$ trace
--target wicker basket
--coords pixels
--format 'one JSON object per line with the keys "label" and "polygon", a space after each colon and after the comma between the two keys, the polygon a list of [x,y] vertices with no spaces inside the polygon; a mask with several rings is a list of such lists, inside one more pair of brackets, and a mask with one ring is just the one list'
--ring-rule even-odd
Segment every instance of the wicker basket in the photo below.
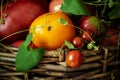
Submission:
{"label": "wicker basket", "polygon": [[78,68],[70,68],[70,67],[66,65],[65,59],[65,55],[67,51],[65,48],[59,56],[57,50],[45,51],[44,57],[42,61],[36,66],[28,72],[25,73],[21,72],[17,72],[15,68],[15,54],[16,54],[18,50],[19,49],[14,47],[8,46],[10,50],[6,49],[2,49],[4,48],[0,46],[0,80],[57,80],[70,80],[96,80],[100,79],[110,80],[114,78],[116,78],[117,79],[120,74],[119,68],[120,62],[119,51],[119,47],[113,46],[105,48],[99,48],[101,49],[94,51],[96,50],[83,50],[82,52],[84,56],[84,61],[82,65]]}

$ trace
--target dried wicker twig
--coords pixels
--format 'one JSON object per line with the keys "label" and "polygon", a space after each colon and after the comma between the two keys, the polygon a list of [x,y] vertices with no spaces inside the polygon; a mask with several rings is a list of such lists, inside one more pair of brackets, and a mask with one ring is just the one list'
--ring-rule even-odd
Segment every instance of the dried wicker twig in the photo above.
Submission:
{"label": "dried wicker twig", "polygon": [[49,58],[43,58],[41,62],[39,63],[49,63],[58,62],[59,60],[59,58],[51,58],[47,57]]}
{"label": "dried wicker twig", "polygon": [[98,56],[89,57],[84,59],[84,63],[87,63],[99,60],[103,58],[103,56],[102,55],[98,55]]}
{"label": "dried wicker twig", "polygon": [[[9,76],[9,79],[20,79],[22,78],[16,76],[23,76],[26,80],[28,79],[28,75],[32,75],[31,79],[40,79],[40,78],[44,80],[47,79],[58,79],[60,76],[61,78],[63,77],[67,79],[70,79],[70,77],[76,79],[80,78],[83,79],[87,78],[88,79],[104,77],[108,76],[108,74],[101,74],[103,73],[107,73],[107,68],[120,65],[120,61],[115,59],[117,55],[115,52],[117,51],[117,48],[115,47],[110,47],[110,50],[104,53],[104,49],[100,48],[101,49],[94,51],[96,50],[86,50],[82,51],[82,52],[84,56],[84,61],[82,65],[78,68],[71,68],[67,65],[65,61],[65,57],[67,52],[63,50],[62,50],[60,54],[58,50],[45,51],[45,53],[43,59],[40,63],[27,73],[26,72],[27,77],[25,77],[25,73],[16,72],[15,63],[15,57],[18,50],[18,48],[15,48],[11,47],[12,49],[10,50],[14,51],[14,54],[13,54],[8,51],[0,51],[0,66],[6,70],[2,70],[0,67],[1,70],[0,77],[2,73],[3,78],[5,76]],[[40,75],[44,75],[49,77],[43,77]],[[101,72],[102,68],[103,68],[104,72]],[[39,75],[39,77],[34,75],[35,74]],[[103,65],[102,63],[104,63],[104,67]],[[6,73],[8,74],[3,74]],[[104,54],[106,55],[103,55]],[[107,62],[104,62],[105,61]],[[109,71],[108,72],[109,74]]]}
{"label": "dried wicker twig", "polygon": [[0,62],[3,61],[11,62],[15,62],[15,58],[4,57],[0,57]]}
{"label": "dried wicker twig", "polygon": [[63,62],[57,62],[60,66],[67,67],[68,67],[67,63],[65,61]]}
{"label": "dried wicker twig", "polygon": [[24,73],[22,72],[13,72],[8,71],[4,72],[0,72],[0,76],[17,76],[24,75]]}
{"label": "dried wicker twig", "polygon": [[[48,64],[43,64],[39,65],[39,68],[50,70],[57,71],[65,71],[66,72],[77,71],[89,69],[103,67],[101,66],[103,65],[98,62],[93,62],[95,63],[90,63],[81,65],[79,68],[75,68],[74,70],[74,68],[59,66],[61,65]],[[114,61],[110,63],[108,63],[108,66],[119,65],[120,65],[120,62],[118,61]]]}
{"label": "dried wicker twig", "polygon": [[21,78],[14,76],[10,76],[11,80],[23,80]]}
{"label": "dried wicker twig", "polygon": [[38,74],[51,76],[58,77],[72,77],[82,74],[84,72],[75,71],[77,72],[64,72],[58,71],[46,70],[48,71],[38,72],[37,71]]}
{"label": "dried wicker twig", "polygon": [[101,67],[102,65],[100,63],[96,62],[89,64],[84,64],[79,67],[80,68],[75,68],[74,70],[74,68],[59,66],[61,65],[49,64],[43,64],[39,65],[39,68],[49,70],[58,71],[69,72],[74,71],[78,71],[92,68]]}
{"label": "dried wicker twig", "polygon": [[88,77],[85,79],[89,80],[93,79],[91,80],[96,79],[103,78],[109,76],[110,76],[111,73],[115,73],[119,71],[118,70],[114,70],[112,71],[106,72],[93,75],[94,76]]}
{"label": "dried wicker twig", "polygon": [[57,77],[33,77],[33,80],[56,80]]}
{"label": "dried wicker twig", "polygon": [[53,50],[49,51],[45,51],[45,52],[44,56],[49,57],[59,57],[59,54],[57,50]]}
{"label": "dried wicker twig", "polygon": [[0,58],[2,56],[7,57],[11,57],[15,58],[16,55],[14,54],[9,53],[11,52],[0,52]]}
{"label": "dried wicker twig", "polygon": [[101,71],[99,68],[98,70],[94,70],[86,73],[84,74],[82,74],[78,76],[72,78],[72,80],[77,80],[81,79],[82,80],[87,78],[88,77],[92,76]]}
{"label": "dried wicker twig", "polygon": [[4,65],[13,66],[16,64],[12,63],[3,61],[2,63],[0,60],[0,65]]}
{"label": "dried wicker twig", "polygon": [[105,51],[101,48],[98,50],[83,50],[82,52],[85,57],[91,56],[101,54],[105,53],[103,52]]}

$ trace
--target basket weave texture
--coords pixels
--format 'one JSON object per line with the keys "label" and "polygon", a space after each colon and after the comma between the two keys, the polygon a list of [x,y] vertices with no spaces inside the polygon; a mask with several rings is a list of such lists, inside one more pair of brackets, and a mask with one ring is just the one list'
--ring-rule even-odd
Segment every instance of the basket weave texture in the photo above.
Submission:
{"label": "basket weave texture", "polygon": [[23,73],[25,72],[20,72],[16,71],[15,64],[15,57],[18,50],[19,49],[14,47],[8,46],[9,47],[9,51],[8,49],[2,49],[4,48],[0,47],[0,80],[54,80],[58,79],[62,80],[66,79],[69,80],[96,80],[101,79],[99,80],[105,79],[106,80],[110,80],[113,78],[117,78],[120,74],[119,68],[120,64],[120,60],[119,48],[115,46],[113,46],[105,48],[101,48],[98,50],[84,50],[82,51],[84,58],[83,64],[78,68],[72,68],[67,65],[65,61],[65,58],[67,51],[66,49],[62,51],[63,52],[59,55],[58,56],[57,50],[45,51],[44,57],[40,63],[32,69],[30,71]]}

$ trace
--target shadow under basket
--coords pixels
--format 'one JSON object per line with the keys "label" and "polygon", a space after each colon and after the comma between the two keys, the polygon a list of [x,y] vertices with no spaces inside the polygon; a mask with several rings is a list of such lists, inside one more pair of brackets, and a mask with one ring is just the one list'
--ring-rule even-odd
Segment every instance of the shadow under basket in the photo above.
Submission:
{"label": "shadow under basket", "polygon": [[14,47],[8,46],[10,50],[6,49],[2,49],[4,48],[0,46],[0,80],[66,80],[87,80],[118,80],[120,75],[120,69],[119,71],[120,61],[120,50],[118,46],[103,47],[98,50],[83,50],[82,52],[84,57],[83,64],[78,68],[72,68],[67,65],[65,61],[66,54],[68,50],[63,50],[59,55],[57,50],[45,51],[44,57],[43,58],[41,62],[36,66],[32,69],[27,72],[20,72],[16,71],[15,64],[15,57],[18,50],[19,49]]}

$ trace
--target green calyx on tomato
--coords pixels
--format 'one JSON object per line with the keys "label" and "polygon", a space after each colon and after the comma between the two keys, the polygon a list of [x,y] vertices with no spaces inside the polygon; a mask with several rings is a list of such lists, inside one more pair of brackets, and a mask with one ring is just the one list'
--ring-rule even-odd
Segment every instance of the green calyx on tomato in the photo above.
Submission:
{"label": "green calyx on tomato", "polygon": [[100,19],[94,16],[91,16],[89,22],[90,20],[90,22],[93,26],[97,28],[97,30],[101,32],[101,33],[105,33],[106,31],[104,24],[99,20]]}
{"label": "green calyx on tomato", "polygon": [[100,20],[100,19],[94,16],[83,16],[80,21],[79,27],[86,31],[91,31],[89,32],[93,34],[97,37],[102,34],[106,32],[106,30],[104,25]]}
{"label": "green calyx on tomato", "polygon": [[91,49],[98,50],[99,48],[100,47],[95,45],[95,41],[93,41],[87,44],[87,49]]}

